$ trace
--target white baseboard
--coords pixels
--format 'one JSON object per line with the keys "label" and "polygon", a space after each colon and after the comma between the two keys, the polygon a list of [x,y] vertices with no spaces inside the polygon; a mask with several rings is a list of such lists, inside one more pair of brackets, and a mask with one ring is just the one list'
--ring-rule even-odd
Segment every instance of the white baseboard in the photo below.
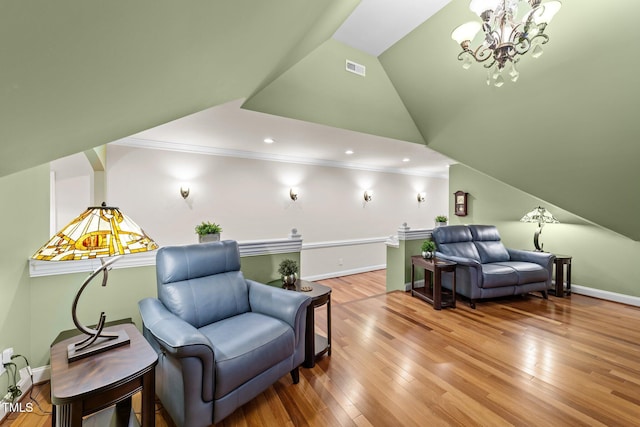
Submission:
{"label": "white baseboard", "polygon": [[326,273],[322,274],[302,277],[303,280],[314,281],[327,279],[345,276],[362,273],[384,269],[386,269],[386,263],[381,265],[360,267],[353,269]]}
{"label": "white baseboard", "polygon": [[571,289],[572,293],[588,296],[619,303],[640,307],[640,297],[633,296],[622,294],[612,292],[578,285],[572,284]]}
{"label": "white baseboard", "polygon": [[33,380],[34,384],[38,384],[43,383],[50,380],[50,365],[45,365],[45,366],[32,369],[33,375]]}

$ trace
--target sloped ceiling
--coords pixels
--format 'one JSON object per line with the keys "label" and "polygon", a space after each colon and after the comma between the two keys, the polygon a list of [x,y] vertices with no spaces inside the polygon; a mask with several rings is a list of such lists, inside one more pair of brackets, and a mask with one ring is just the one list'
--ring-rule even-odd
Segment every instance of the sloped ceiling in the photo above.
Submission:
{"label": "sloped ceiling", "polygon": [[640,169],[637,165],[640,158],[640,121],[637,114],[640,110],[639,57],[628,49],[639,40],[636,18],[640,12],[640,2],[621,0],[598,5],[578,0],[566,0],[548,30],[551,40],[544,48],[545,54],[538,60],[526,56],[520,63],[520,78],[516,84],[508,82],[501,88],[485,86],[486,71],[478,64],[465,71],[454,58],[459,50],[449,36],[454,25],[473,19],[466,0],[455,0],[438,14],[383,54],[380,60],[430,147],[462,163],[593,222],[636,240],[640,240],[640,225],[636,213],[640,207]]}
{"label": "sloped ceiling", "polygon": [[552,38],[540,60],[524,59],[520,65],[520,81],[497,88],[485,86],[485,71],[477,64],[465,72],[456,59],[459,47],[448,37],[454,27],[474,17],[468,9],[468,0],[455,0],[377,58],[360,57],[373,63],[370,69],[385,73],[362,101],[353,101],[359,83],[345,85],[346,74],[335,75],[327,70],[325,61],[338,59],[343,69],[345,52],[357,55],[329,38],[357,4],[358,0],[189,0],[93,1],[81,0],[0,2],[0,176],[106,143],[233,99],[247,98],[246,106],[262,111],[425,144],[458,161],[575,214],[635,240],[640,240],[640,225],[634,215],[640,207],[640,172],[639,72],[640,60],[633,50],[639,38],[635,21],[640,12],[640,1],[624,0],[597,3],[567,0],[547,31]]}
{"label": "sloped ceiling", "polygon": [[94,147],[233,99],[245,98],[272,77],[273,73],[295,62],[330,37],[357,4],[358,0],[280,0],[268,1],[242,0],[137,0],[0,1],[0,176]]}

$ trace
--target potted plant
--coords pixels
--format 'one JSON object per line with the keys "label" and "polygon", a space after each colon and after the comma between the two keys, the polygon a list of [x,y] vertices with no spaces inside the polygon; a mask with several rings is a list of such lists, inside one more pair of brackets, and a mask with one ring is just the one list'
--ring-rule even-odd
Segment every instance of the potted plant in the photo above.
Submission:
{"label": "potted plant", "polygon": [[447,225],[448,217],[443,215],[439,215],[435,217],[435,222],[437,227]]}
{"label": "potted plant", "polygon": [[435,253],[436,247],[435,242],[434,242],[430,240],[425,240],[422,244],[421,249],[423,258],[427,259],[431,259],[435,257]]}
{"label": "potted plant", "polygon": [[296,288],[295,283],[297,278],[298,268],[296,261],[289,259],[285,259],[280,262],[278,271],[281,275],[283,283],[283,288],[290,290],[295,290]]}
{"label": "potted plant", "polygon": [[220,241],[220,233],[222,232],[222,228],[219,224],[208,222],[203,222],[195,227],[195,230],[199,237],[199,241],[200,243],[216,241]]}

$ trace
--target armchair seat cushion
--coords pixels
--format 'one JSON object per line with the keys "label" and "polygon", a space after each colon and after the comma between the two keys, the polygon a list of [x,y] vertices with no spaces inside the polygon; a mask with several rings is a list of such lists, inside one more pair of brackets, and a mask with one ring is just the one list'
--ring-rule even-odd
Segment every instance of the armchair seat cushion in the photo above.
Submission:
{"label": "armchair seat cushion", "polygon": [[499,264],[513,268],[516,272],[518,276],[517,284],[519,285],[538,282],[543,282],[547,280],[549,275],[548,270],[542,266],[531,262],[513,261],[499,262]]}
{"label": "armchair seat cushion", "polygon": [[200,332],[210,340],[214,348],[216,385],[214,398],[218,399],[280,362],[288,358],[295,350],[295,338],[292,328],[281,320],[257,313],[248,312],[243,314],[222,320],[200,328]]}
{"label": "armchair seat cushion", "polygon": [[482,264],[482,288],[494,288],[506,286],[512,286],[518,282],[518,273],[511,266],[505,265],[502,263],[491,263],[487,264]]}

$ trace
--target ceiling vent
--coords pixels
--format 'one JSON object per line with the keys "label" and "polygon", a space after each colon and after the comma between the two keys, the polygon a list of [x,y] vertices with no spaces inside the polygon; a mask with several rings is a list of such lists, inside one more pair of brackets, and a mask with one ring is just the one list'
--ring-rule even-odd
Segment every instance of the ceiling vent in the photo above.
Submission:
{"label": "ceiling vent", "polygon": [[346,70],[364,77],[366,72],[366,67],[363,65],[354,62],[347,59],[346,62]]}

